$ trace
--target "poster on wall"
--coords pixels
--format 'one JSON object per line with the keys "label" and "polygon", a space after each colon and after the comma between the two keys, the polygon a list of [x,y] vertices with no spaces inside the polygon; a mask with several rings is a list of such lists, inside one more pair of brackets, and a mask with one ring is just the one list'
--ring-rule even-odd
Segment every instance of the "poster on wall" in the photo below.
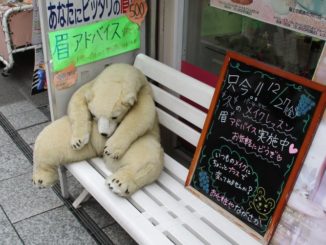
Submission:
{"label": "poster on wall", "polygon": [[292,189],[325,108],[326,98],[326,87],[299,76],[281,70],[241,55],[232,52],[228,52],[222,69],[205,123],[189,172],[186,185],[190,190],[216,208],[257,238],[261,240],[269,241],[281,216],[287,200]]}
{"label": "poster on wall", "polygon": [[70,28],[48,33],[52,57],[53,69],[55,72],[63,70],[71,65],[78,66],[94,62],[106,58],[140,48],[140,30],[138,25],[132,22],[126,16],[122,16],[94,23],[73,28]]}
{"label": "poster on wall", "polygon": [[277,25],[322,39],[326,41],[326,1],[322,0],[211,0],[210,2],[211,6],[225,10],[241,14],[272,24]]}
{"label": "poster on wall", "polygon": [[41,31],[40,20],[38,5],[38,1],[33,1],[33,18],[32,43],[35,47],[34,54],[34,63],[33,78],[31,91],[31,95],[35,95],[45,91],[47,90],[47,84],[45,72],[44,56],[43,52],[42,43]]}
{"label": "poster on wall", "polygon": [[[67,77],[76,78],[75,73],[75,67],[95,62],[107,58],[135,50],[140,48],[140,26],[146,14],[147,10],[146,1],[132,0],[92,1],[71,2],[68,0],[61,1],[47,1],[47,21],[49,32],[48,36],[52,60],[53,72],[60,73],[57,80],[61,84],[62,77]],[[63,88],[69,87],[59,85]]]}
{"label": "poster on wall", "polygon": [[120,16],[121,15],[126,14],[130,6],[130,0],[114,0],[82,1],[60,0],[46,0],[47,18],[47,23],[49,31],[54,31],[59,29],[75,27],[75,26],[89,24],[94,22],[108,19]]}

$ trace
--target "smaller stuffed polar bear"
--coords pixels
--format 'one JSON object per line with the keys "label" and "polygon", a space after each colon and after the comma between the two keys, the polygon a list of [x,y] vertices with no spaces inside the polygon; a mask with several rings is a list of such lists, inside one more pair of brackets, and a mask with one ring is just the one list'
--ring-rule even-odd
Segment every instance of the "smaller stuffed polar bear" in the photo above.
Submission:
{"label": "smaller stuffed polar bear", "polygon": [[113,64],[105,69],[102,73],[93,80],[79,88],[73,95],[68,106],[68,115],[53,122],[45,128],[37,137],[34,148],[34,159],[33,180],[34,184],[40,187],[49,187],[58,181],[58,166],[99,156],[103,156],[104,161],[113,174],[106,179],[106,183],[113,192],[121,196],[129,196],[142,187],[156,180],[159,176],[163,167],[163,152],[160,141],[158,121],[151,88],[145,76],[133,66],[125,64]]}

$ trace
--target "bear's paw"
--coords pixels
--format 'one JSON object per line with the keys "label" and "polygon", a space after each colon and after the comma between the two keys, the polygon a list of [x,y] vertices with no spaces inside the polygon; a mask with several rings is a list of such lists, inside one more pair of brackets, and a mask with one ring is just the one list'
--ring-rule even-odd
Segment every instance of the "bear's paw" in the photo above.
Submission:
{"label": "bear's paw", "polygon": [[136,183],[135,185],[134,181],[129,179],[127,175],[125,175],[121,172],[117,172],[117,173],[111,175],[107,177],[106,182],[106,183],[111,191],[120,196],[125,197],[129,196],[135,192],[138,189]]}
{"label": "bear's paw", "polygon": [[87,134],[81,137],[76,137],[72,136],[70,144],[71,144],[72,149],[76,150],[80,150],[81,149],[88,143],[90,138],[90,134]]}
{"label": "bear's paw", "polygon": [[47,188],[52,186],[58,182],[58,175],[54,172],[55,173],[44,171],[38,171],[38,172],[33,174],[33,178],[32,180],[34,185],[39,188]]}
{"label": "bear's paw", "polygon": [[106,143],[104,149],[104,154],[108,156],[113,159],[117,160],[126,152],[127,148],[126,146],[125,146],[120,142],[115,141],[110,138]]}

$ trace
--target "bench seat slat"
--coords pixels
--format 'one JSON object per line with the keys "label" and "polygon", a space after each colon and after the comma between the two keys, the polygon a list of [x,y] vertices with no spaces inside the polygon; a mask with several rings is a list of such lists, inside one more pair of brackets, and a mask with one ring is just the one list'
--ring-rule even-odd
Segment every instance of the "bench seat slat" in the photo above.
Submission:
{"label": "bench seat slat", "polygon": [[[198,232],[201,236],[203,241],[207,241],[212,244],[216,243],[219,244],[229,244],[223,237],[202,221],[198,218],[192,214],[190,210],[180,203],[180,199],[178,200],[170,195],[171,191],[162,189],[161,187],[155,184],[151,184],[153,185],[146,186],[144,189],[152,196],[161,202],[164,208],[168,210],[175,218],[179,220],[181,226],[187,226],[192,230]],[[178,185],[182,186],[179,182]]]}
{"label": "bench seat slat", "polygon": [[[197,237],[192,234],[191,230],[186,229],[183,225],[185,223],[175,218],[171,213],[171,209],[169,209],[165,206],[160,203],[160,201],[155,202],[154,200],[160,200],[169,197],[165,195],[161,198],[151,191],[145,188],[144,190],[140,190],[131,197],[130,196],[129,201],[145,216],[143,217],[156,225],[158,225],[161,231],[168,236],[172,235],[174,242],[178,242],[182,244],[187,241],[192,241],[192,244],[203,244]],[[90,160],[95,164],[97,169],[98,169],[106,175],[112,174],[106,167],[102,159],[97,158]],[[155,189],[159,188],[155,182],[151,185]],[[210,233],[211,237],[214,233]],[[154,196],[154,199],[149,198]],[[187,210],[185,209],[182,213],[183,213]],[[124,227],[127,231],[129,229]]]}
{"label": "bench seat slat", "polygon": [[[166,234],[172,241],[175,244],[203,245],[204,243],[198,239],[195,235],[190,232],[183,227],[178,224],[174,225],[171,225],[169,231],[165,231],[164,234]],[[155,244],[155,243],[156,242],[152,243]]]}
{"label": "bench seat slat", "polygon": [[[185,182],[186,177],[187,179],[188,169],[183,166],[174,160],[173,158],[166,154],[164,154],[164,163],[165,171],[169,173],[169,175],[173,176],[175,180],[183,185]],[[94,163],[96,169],[97,169],[101,172],[106,176],[110,175],[111,173],[107,167],[106,167],[104,162],[102,158],[95,158],[91,159],[91,162]]]}
{"label": "bench seat slat", "polygon": [[[132,237],[139,243],[151,245],[154,240],[156,244],[172,244],[169,239],[160,232],[154,228],[151,222],[144,218],[138,210],[126,199],[119,197],[110,191],[105,184],[104,178],[86,161],[74,163],[66,165],[67,168],[79,182],[83,184],[83,186],[101,205],[121,226],[125,228]],[[142,226],[142,230],[138,228]]]}
{"label": "bench seat slat", "polygon": [[163,172],[160,177],[158,181],[161,185],[163,185],[168,189],[175,195],[182,199],[183,203],[188,206],[198,214],[207,220],[214,225],[223,233],[228,237],[234,239],[234,241],[241,241],[241,244],[261,244],[251,237],[244,231],[221,214],[215,210],[207,204],[203,202],[187,190],[182,186],[178,184],[178,182],[169,175]]}
{"label": "bench seat slat", "polygon": [[146,213],[147,218],[156,226],[156,225],[160,225],[161,226],[161,230],[164,231],[168,228],[166,227],[174,224],[175,222],[174,218],[165,210],[156,202],[148,195],[143,191],[139,191],[129,199],[131,202],[145,213]]}
{"label": "bench seat slat", "polygon": [[[151,222],[156,221],[162,231],[173,235],[175,241],[181,241],[186,233],[192,233],[192,231],[201,231],[198,233],[202,234],[201,241],[207,241],[212,244],[217,241],[220,244],[230,244],[224,238],[201,220],[193,215],[189,209],[187,209],[185,205],[180,205],[180,202],[170,195],[171,191],[167,192],[155,183],[154,183],[140,190],[131,197],[130,197],[129,201],[142,212],[146,213],[147,217]],[[91,160],[105,175],[109,175],[110,171],[106,168],[102,159],[97,158]],[[175,232],[176,226],[181,226],[177,229],[183,230],[181,234]],[[183,186],[183,183],[177,182],[177,185]],[[192,237],[193,241],[198,240],[197,237]],[[174,179],[172,185],[176,185]]]}

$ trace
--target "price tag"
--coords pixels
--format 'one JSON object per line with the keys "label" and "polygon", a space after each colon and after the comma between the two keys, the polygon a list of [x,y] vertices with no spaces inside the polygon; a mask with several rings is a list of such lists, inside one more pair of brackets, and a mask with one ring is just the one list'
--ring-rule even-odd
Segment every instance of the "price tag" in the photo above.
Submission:
{"label": "price tag", "polygon": [[138,24],[140,26],[141,24],[144,20],[146,16],[148,10],[148,6],[146,2],[146,0],[132,0],[131,4],[130,4],[126,14],[129,20],[133,22]]}

